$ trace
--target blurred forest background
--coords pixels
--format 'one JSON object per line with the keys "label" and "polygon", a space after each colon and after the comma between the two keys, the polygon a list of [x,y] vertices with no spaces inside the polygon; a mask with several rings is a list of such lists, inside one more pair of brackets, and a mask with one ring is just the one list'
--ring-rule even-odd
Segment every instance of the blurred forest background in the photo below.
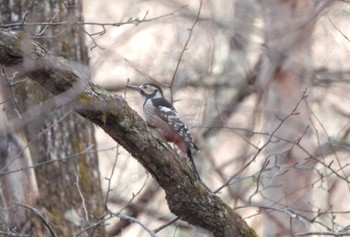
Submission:
{"label": "blurred forest background", "polygon": [[[134,92],[124,88],[127,83],[137,84],[156,82],[162,86],[166,97],[171,101],[190,129],[200,150],[194,157],[203,182],[248,222],[259,236],[350,236],[350,181],[349,177],[350,91],[350,2],[338,0],[272,0],[120,1],[67,0],[63,1],[12,1],[0,0],[0,28],[24,31],[58,56],[66,58],[86,78],[106,89],[123,96],[133,109],[142,114],[143,98]],[[4,236],[75,236],[152,236],[148,230],[154,230],[159,237],[213,236],[205,230],[194,227],[180,220],[172,222],[176,216],[169,211],[164,192],[143,167],[136,160],[101,129],[74,113],[70,105],[71,99],[58,101],[34,82],[20,75],[17,68],[1,66],[0,109],[0,156],[1,192],[0,233]],[[117,214],[106,216],[105,207]],[[16,128],[14,133],[8,124]]]}

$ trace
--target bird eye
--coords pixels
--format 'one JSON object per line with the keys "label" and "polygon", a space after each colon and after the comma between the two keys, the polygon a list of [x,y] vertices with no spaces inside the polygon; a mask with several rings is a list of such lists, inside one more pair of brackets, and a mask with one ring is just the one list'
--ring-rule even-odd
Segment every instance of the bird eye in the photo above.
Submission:
{"label": "bird eye", "polygon": [[146,85],[144,85],[143,88],[146,89],[149,87]]}

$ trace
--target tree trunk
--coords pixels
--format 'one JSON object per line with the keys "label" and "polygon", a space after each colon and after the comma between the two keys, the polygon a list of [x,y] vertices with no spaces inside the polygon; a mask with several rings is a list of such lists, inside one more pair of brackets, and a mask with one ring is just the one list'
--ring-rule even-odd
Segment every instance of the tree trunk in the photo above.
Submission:
{"label": "tree trunk", "polygon": [[[30,169],[20,172],[10,173],[1,177],[1,198],[3,209],[4,210],[0,215],[6,220],[8,226],[17,226],[25,222],[30,214],[29,211],[17,205],[16,203],[21,203],[33,206],[38,196],[38,188],[34,171]],[[6,172],[32,166],[32,160],[29,151],[25,147],[27,141],[24,135],[23,129],[19,129],[15,132],[6,134],[0,134],[0,166],[1,172]],[[0,79],[0,101],[3,102],[1,110],[0,115],[0,120],[3,123],[7,123],[12,119],[18,116],[16,112],[20,113],[20,111],[12,95],[10,86],[8,84],[8,80],[5,67],[2,67],[3,74]]]}
{"label": "tree trunk", "polygon": [[[29,143],[29,150],[35,166],[35,172],[39,190],[39,196],[34,208],[45,217],[52,228],[58,236],[73,236],[95,221],[93,217],[99,216],[103,213],[104,207],[100,182],[97,155],[95,148],[94,130],[93,125],[70,110],[64,107],[60,108],[54,107],[45,109],[49,112],[29,123],[25,127],[25,134]],[[11,3],[7,1],[2,1],[0,9],[3,23],[23,22],[24,18],[26,23],[71,21],[82,21],[82,1],[68,0],[66,1],[15,1]],[[84,33],[81,27],[68,25],[57,27],[48,27],[44,25],[26,26],[19,26],[19,28],[38,40],[57,55],[65,57],[75,61],[77,66],[81,64],[80,69],[87,68],[88,62],[87,50],[84,40]],[[36,105],[41,105],[44,100],[50,99],[51,95],[44,90],[34,81],[19,82],[25,78],[15,77],[12,83],[17,82],[12,88],[15,93],[15,98],[18,102],[24,114],[28,114]],[[30,233],[34,230],[34,236],[47,236],[49,232],[43,227],[43,223],[39,223],[37,216],[32,212],[34,218],[27,220],[26,224],[16,222],[16,227],[24,233]],[[104,227],[100,227],[84,232],[79,236],[89,236],[93,233],[97,236],[105,235]],[[38,70],[28,65],[26,70]],[[18,180],[18,186],[23,180]],[[26,50],[24,44],[22,49]]]}
{"label": "tree trunk", "polygon": [[[265,236],[290,236],[294,233],[300,233],[308,228],[307,223],[297,216],[311,217],[311,208],[310,204],[311,198],[311,186],[314,163],[309,159],[315,148],[311,128],[310,113],[307,101],[311,101],[311,75],[313,68],[311,53],[311,37],[315,19],[315,1],[280,1],[264,0],[263,5],[265,28],[265,42],[266,48],[259,77],[259,82],[265,92],[263,98],[265,110],[265,130],[269,135],[267,139],[271,139],[265,150],[266,159],[269,163],[263,176],[263,204],[267,209],[272,208],[272,212],[268,210],[264,219]],[[294,216],[289,210],[297,210]]]}

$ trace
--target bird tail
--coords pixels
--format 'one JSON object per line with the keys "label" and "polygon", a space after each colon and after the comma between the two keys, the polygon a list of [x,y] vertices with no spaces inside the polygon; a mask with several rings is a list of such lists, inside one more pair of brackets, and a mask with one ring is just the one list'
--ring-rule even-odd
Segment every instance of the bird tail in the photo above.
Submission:
{"label": "bird tail", "polygon": [[190,147],[187,151],[187,154],[189,158],[193,169],[198,176],[199,177],[200,177],[197,169],[193,158],[192,155],[192,153]]}

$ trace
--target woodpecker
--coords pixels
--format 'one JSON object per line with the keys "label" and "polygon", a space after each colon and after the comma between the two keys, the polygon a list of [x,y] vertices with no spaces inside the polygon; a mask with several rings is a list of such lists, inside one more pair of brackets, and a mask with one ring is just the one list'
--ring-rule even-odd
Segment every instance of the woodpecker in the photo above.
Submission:
{"label": "woodpecker", "polygon": [[193,143],[191,135],[187,127],[181,119],[179,115],[175,109],[169,101],[164,98],[163,92],[161,88],[157,84],[151,83],[147,83],[142,85],[138,86],[127,84],[126,87],[137,91],[143,96],[145,100],[143,104],[143,110],[144,116],[148,125],[155,128],[158,132],[166,141],[174,143],[183,153],[187,155],[191,163],[194,170],[198,176],[198,172],[193,159],[191,149],[198,150],[198,147]]}

